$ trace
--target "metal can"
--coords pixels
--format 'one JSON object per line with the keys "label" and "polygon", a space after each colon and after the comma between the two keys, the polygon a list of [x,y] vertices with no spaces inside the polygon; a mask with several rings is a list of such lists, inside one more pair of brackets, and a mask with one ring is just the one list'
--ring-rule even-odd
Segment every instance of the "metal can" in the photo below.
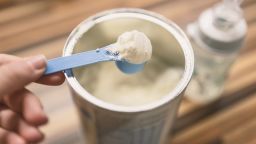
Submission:
{"label": "metal can", "polygon": [[[66,70],[65,73],[73,98],[78,109],[84,132],[85,139],[87,144],[162,144],[166,142],[169,136],[169,133],[174,122],[182,96],[191,78],[194,66],[194,55],[189,40],[180,28],[175,24],[162,16],[155,13],[144,10],[138,9],[122,8],[124,9],[115,9],[103,12],[89,18],[76,27],[70,35],[65,45],[63,57],[74,53],[94,49],[107,45],[114,41],[120,33],[136,29],[143,32],[149,36],[153,46],[153,59],[159,59],[163,60],[171,66],[178,66],[182,67],[182,74],[180,80],[175,84],[175,88],[171,90],[164,96],[157,100],[147,104],[132,106],[124,106],[110,103],[102,100],[92,95],[93,92],[89,91],[90,88],[95,86],[94,82],[97,78],[97,72],[101,70],[96,68],[89,72],[83,72],[83,68]],[[88,78],[84,81],[81,81],[84,77]],[[105,94],[111,96],[111,92]]]}

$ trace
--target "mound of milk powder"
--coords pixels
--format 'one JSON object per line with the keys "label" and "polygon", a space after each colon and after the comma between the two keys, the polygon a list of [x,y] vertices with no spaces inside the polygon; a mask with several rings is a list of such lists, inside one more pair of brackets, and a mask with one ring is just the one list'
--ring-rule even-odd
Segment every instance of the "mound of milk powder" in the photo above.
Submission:
{"label": "mound of milk powder", "polygon": [[108,50],[114,53],[114,52],[118,52],[120,57],[131,63],[136,64],[141,64],[147,61],[151,58],[152,52],[152,47],[151,43],[149,39],[144,33],[134,30],[132,31],[126,32],[122,34],[119,36],[117,42],[113,45],[115,46],[107,49]]}

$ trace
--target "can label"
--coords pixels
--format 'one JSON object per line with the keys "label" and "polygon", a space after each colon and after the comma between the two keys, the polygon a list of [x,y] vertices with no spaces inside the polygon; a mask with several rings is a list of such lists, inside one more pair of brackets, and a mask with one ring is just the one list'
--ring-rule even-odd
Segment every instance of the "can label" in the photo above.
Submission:
{"label": "can label", "polygon": [[122,129],[124,130],[118,130],[112,133],[101,138],[99,138],[100,140],[100,144],[157,144],[160,138],[160,135],[164,125],[164,120],[160,120],[144,127],[141,127],[137,129],[131,130],[126,129],[128,130]]}
{"label": "can label", "polygon": [[[88,128],[94,125],[97,129],[98,137],[94,138],[98,140],[92,140],[94,141],[98,141],[99,144],[156,144],[158,143],[163,131],[167,114],[166,115],[167,110],[162,110],[158,112],[143,114],[141,114],[137,116],[134,116],[137,118],[130,119],[116,118],[120,115],[114,115],[115,118],[108,117],[108,119],[114,119],[116,120],[111,122],[109,121],[104,121],[102,118],[98,117],[94,117],[94,119],[88,110],[84,109],[85,107],[84,108],[80,108],[80,114],[82,117],[84,123],[87,123],[86,133],[90,133],[91,134],[93,129],[96,129],[94,128]],[[107,114],[102,112],[102,117],[107,117]],[[87,124],[90,123],[90,126]],[[117,126],[114,125],[116,124]]]}

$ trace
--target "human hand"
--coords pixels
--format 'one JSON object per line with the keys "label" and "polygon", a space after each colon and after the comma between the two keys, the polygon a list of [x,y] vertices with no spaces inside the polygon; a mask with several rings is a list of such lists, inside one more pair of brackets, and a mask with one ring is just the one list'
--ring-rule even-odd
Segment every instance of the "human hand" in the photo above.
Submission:
{"label": "human hand", "polygon": [[38,128],[40,126],[47,123],[48,119],[43,110],[42,105],[37,97],[31,92],[24,87],[30,83],[35,82],[48,85],[58,85],[64,82],[64,76],[62,73],[58,73],[51,75],[42,77],[43,72],[45,71],[46,63],[45,57],[41,55],[33,57],[25,58],[21,58],[4,54],[0,54],[0,144],[20,144],[37,143],[43,139],[43,135]]}

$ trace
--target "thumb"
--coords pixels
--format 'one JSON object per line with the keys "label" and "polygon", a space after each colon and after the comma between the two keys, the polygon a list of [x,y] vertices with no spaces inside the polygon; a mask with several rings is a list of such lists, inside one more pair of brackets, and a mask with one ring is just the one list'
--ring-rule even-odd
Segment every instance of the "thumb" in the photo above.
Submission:
{"label": "thumb", "polygon": [[46,63],[45,57],[43,55],[39,55],[30,58],[14,61],[10,63],[4,64],[0,66],[0,97],[7,94],[10,94],[16,91],[21,89],[28,84],[40,78],[43,73],[45,69]]}

